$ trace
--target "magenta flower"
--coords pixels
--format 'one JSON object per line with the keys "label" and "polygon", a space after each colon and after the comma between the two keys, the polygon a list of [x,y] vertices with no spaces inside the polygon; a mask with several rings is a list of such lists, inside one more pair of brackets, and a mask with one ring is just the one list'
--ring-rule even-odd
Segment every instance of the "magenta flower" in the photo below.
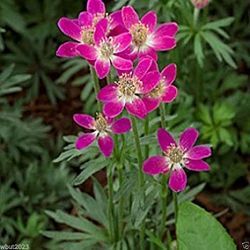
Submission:
{"label": "magenta flower", "polygon": [[96,25],[99,21],[105,17],[106,13],[105,6],[102,0],[88,0],[87,5],[87,11],[84,11],[79,14],[78,19],[72,19],[64,17],[60,18],[58,22],[58,26],[61,31],[66,35],[76,41],[75,42],[71,41],[66,42],[60,45],[56,53],[60,57],[73,57],[78,56],[76,49],[79,44],[83,44],[94,45],[94,34]]}
{"label": "magenta flower", "polygon": [[119,54],[125,50],[130,44],[132,40],[131,36],[128,32],[118,35],[114,37],[107,37],[108,19],[103,19],[96,25],[96,29],[94,35],[94,40],[95,44],[94,46],[86,44],[79,45],[77,48],[78,54],[87,60],[95,61],[94,67],[99,78],[102,79],[107,76],[110,70],[111,64],[118,70],[128,70],[132,69],[132,61],[127,59],[122,58]]}
{"label": "magenta flower", "polygon": [[132,40],[131,57],[134,58],[138,55],[139,57],[143,55],[150,55],[153,59],[157,60],[157,55],[156,51],[165,51],[173,49],[176,45],[176,41],[175,36],[178,30],[178,26],[176,23],[172,22],[162,24],[157,27],[157,16],[154,11],[150,11],[143,16],[141,20],[136,12],[133,7],[127,6],[122,8],[122,12],[121,12],[123,24],[132,36]]}
{"label": "magenta flower", "polygon": [[97,97],[97,99],[103,102],[104,106],[103,111],[106,116],[111,117],[115,117],[119,115],[123,110],[125,106],[127,112],[141,119],[145,118],[148,112],[145,105],[140,96],[142,94],[146,94],[150,92],[155,87],[158,82],[160,78],[160,74],[157,70],[153,71],[149,71],[156,66],[151,58],[144,58],[139,61],[137,66],[133,72],[121,74],[118,81],[112,84],[110,84],[101,89]]}
{"label": "magenta flower", "polygon": [[210,0],[191,0],[191,1],[195,8],[200,9],[204,8],[205,7],[209,4]]}
{"label": "magenta flower", "polygon": [[122,134],[128,132],[131,128],[131,121],[127,118],[122,118],[115,121],[112,119],[105,117],[102,113],[98,114],[96,119],[89,115],[85,114],[75,114],[73,117],[74,121],[79,125],[84,128],[91,131],[87,133],[84,133],[78,137],[75,144],[77,149],[80,150],[87,148],[89,146],[97,139],[99,148],[102,153],[105,157],[108,157],[113,153],[114,143],[110,133],[117,134]]}
{"label": "magenta flower", "polygon": [[161,73],[161,76],[159,81],[157,85],[152,91],[145,95],[144,94],[143,100],[147,108],[148,112],[152,112],[154,110],[159,106],[161,102],[165,103],[169,103],[173,101],[176,97],[178,93],[178,89],[174,86],[171,84],[175,81],[176,75],[176,66],[175,64],[171,64],[167,66],[166,66]]}
{"label": "magenta flower", "polygon": [[183,169],[184,167],[190,170],[195,171],[206,171],[210,170],[210,167],[203,159],[211,156],[211,150],[209,146],[203,145],[194,146],[199,134],[197,130],[193,128],[187,128],[180,136],[179,142],[177,144],[176,142],[169,132],[161,128],[160,128],[157,135],[158,137],[158,142],[163,152],[163,156],[153,156],[149,158],[144,162],[143,166],[143,170],[145,173],[150,175],[165,174],[170,171],[169,186],[174,192],[179,192],[184,190],[186,186],[187,182],[187,177],[185,172]]}

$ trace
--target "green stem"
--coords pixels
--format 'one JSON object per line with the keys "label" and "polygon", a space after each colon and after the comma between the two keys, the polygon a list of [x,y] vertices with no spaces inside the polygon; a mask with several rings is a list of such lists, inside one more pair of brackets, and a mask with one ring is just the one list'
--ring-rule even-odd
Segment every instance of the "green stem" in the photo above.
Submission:
{"label": "green stem", "polygon": [[196,27],[198,22],[199,16],[199,12],[201,11],[197,8],[194,8],[193,19],[194,27]]}
{"label": "green stem", "polygon": [[[142,164],[142,160],[143,160],[142,156],[142,152],[140,142],[137,126],[137,122],[135,117],[131,116],[132,123],[134,136],[136,146],[138,161],[138,176],[140,188],[144,189],[144,180],[144,176],[141,170]],[[145,221],[143,221],[141,226],[140,235],[140,248],[141,250],[145,250],[144,244],[145,228]],[[144,194],[144,190],[143,191],[143,196]],[[143,199],[144,201],[144,196]]]}
{"label": "green stem", "polygon": [[173,198],[174,204],[175,218],[175,227],[177,225],[178,213],[178,202],[177,193],[175,192],[173,192]]}
{"label": "green stem", "polygon": [[165,128],[165,118],[166,114],[165,109],[165,105],[162,103],[161,102],[160,108],[161,120],[161,124],[162,128]]}
{"label": "green stem", "polygon": [[[119,227],[118,229],[119,231],[119,238],[122,239],[123,233],[123,211],[124,203],[124,199],[125,198],[121,197],[119,205],[118,223]],[[118,168],[118,176],[119,182],[120,188],[123,182],[123,176],[122,165],[119,165]]]}
{"label": "green stem", "polygon": [[[149,114],[145,119],[144,128],[144,132],[146,137],[149,133]],[[148,143],[145,147],[145,159],[148,158],[149,154],[149,147]]]}
{"label": "green stem", "polygon": [[110,71],[106,78],[107,84],[107,85],[112,83],[112,76]]}
{"label": "green stem", "polygon": [[[99,92],[100,91],[99,80],[96,74],[95,69],[91,66],[90,65],[90,70],[92,78],[94,85],[94,86],[95,93],[96,97]],[[101,105],[101,104],[97,99],[97,105],[98,111],[101,111],[102,110]]]}
{"label": "green stem", "polygon": [[115,237],[114,230],[114,212],[113,195],[113,177],[112,170],[113,166],[111,166],[111,169],[107,169],[107,173],[108,191],[108,211],[109,223],[110,239],[112,243],[114,240],[114,235]]}
{"label": "green stem", "polygon": [[161,228],[160,232],[160,236],[164,241],[164,234],[166,231],[165,229],[167,221],[167,205],[168,193],[167,182],[168,176],[164,174],[162,177],[162,188],[161,197],[162,213]]}

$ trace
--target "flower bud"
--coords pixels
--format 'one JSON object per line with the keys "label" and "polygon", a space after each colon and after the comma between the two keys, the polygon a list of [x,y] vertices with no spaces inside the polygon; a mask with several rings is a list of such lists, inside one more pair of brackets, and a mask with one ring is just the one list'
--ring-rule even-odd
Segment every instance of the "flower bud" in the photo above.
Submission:
{"label": "flower bud", "polygon": [[200,9],[204,8],[205,7],[209,4],[210,0],[191,0],[191,1],[195,8]]}

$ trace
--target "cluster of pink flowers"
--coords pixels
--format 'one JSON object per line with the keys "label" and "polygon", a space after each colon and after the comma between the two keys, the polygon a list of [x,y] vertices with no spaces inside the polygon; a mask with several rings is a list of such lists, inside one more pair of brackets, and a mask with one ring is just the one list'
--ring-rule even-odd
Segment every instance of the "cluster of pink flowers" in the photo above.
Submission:
{"label": "cluster of pink flowers", "polygon": [[[57,50],[57,56],[69,58],[79,56],[85,59],[94,68],[99,79],[107,78],[112,66],[117,72],[117,80],[104,86],[97,95],[97,99],[103,103],[103,111],[97,115],[96,119],[86,114],[74,114],[74,121],[79,125],[85,128],[88,132],[81,134],[76,141],[76,148],[80,150],[89,146],[97,139],[100,150],[105,157],[109,157],[112,153],[114,146],[112,134],[120,134],[128,132],[131,128],[131,121],[127,118],[114,119],[125,110],[131,115],[143,120],[151,112],[158,108],[161,103],[170,103],[178,96],[178,89],[173,84],[176,77],[176,64],[169,64],[160,72],[157,62],[157,52],[171,50],[177,45],[175,36],[178,30],[178,26],[175,22],[171,22],[158,25],[155,11],[150,11],[140,18],[132,6],[127,6],[111,14],[106,14],[105,4],[100,0],[88,0],[87,10],[80,13],[77,19],[71,19],[64,17],[59,20],[58,25],[62,32],[74,40],[63,43]],[[182,168],[184,166],[189,169],[197,171],[208,170],[209,167],[202,159],[212,154],[207,146],[193,146],[198,136],[197,130],[191,129],[185,130],[178,145],[166,130],[159,128],[158,137],[164,156],[153,156],[144,162],[143,171],[148,174],[153,175],[171,171],[169,185],[171,189],[177,192],[183,190],[186,185],[186,175]]]}

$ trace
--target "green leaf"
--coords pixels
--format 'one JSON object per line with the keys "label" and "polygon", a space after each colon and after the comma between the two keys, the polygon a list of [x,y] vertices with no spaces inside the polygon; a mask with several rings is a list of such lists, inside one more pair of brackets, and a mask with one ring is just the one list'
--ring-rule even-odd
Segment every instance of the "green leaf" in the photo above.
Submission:
{"label": "green leaf", "polygon": [[203,209],[196,205],[190,202],[185,202],[180,205],[178,213],[177,226],[177,242],[179,250],[209,250],[213,249],[220,250],[236,250],[236,246],[231,238],[221,224],[210,214]]}
{"label": "green leaf", "polygon": [[207,29],[215,29],[228,26],[233,22],[235,18],[233,17],[229,17],[227,18],[226,18],[219,20],[208,23],[203,26],[202,29],[206,30]]}
{"label": "green leaf", "polygon": [[49,238],[52,238],[56,240],[81,240],[89,236],[83,233],[75,232],[68,232],[58,231],[60,232],[54,231],[42,231],[41,234]]}
{"label": "green leaf", "polygon": [[197,58],[198,62],[199,63],[201,67],[203,67],[203,63],[204,55],[201,41],[201,37],[199,33],[197,33],[194,40],[194,52]]}

